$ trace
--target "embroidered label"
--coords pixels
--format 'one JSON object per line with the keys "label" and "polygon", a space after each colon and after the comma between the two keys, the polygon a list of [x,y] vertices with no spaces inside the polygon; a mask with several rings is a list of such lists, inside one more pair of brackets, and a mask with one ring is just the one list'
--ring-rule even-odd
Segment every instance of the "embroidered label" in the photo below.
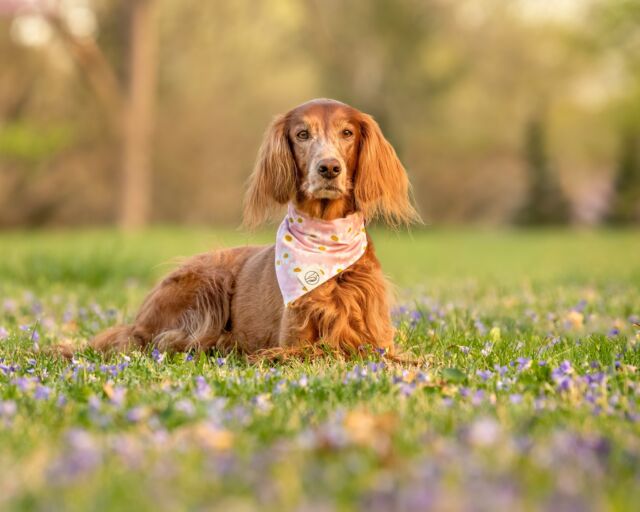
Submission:
{"label": "embroidered label", "polygon": [[298,275],[298,279],[302,285],[310,289],[313,289],[321,283],[324,272],[320,267],[305,267]]}

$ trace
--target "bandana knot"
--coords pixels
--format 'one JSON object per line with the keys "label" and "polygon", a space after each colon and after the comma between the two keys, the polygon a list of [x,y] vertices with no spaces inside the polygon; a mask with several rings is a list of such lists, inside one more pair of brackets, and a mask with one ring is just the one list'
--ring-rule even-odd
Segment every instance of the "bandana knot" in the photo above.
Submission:
{"label": "bandana knot", "polygon": [[275,247],[275,265],[277,280],[286,306],[293,301],[321,285],[355,263],[366,252],[367,240],[363,217],[358,211],[346,217],[328,221],[313,218],[296,210],[290,203],[287,214],[278,229]]}

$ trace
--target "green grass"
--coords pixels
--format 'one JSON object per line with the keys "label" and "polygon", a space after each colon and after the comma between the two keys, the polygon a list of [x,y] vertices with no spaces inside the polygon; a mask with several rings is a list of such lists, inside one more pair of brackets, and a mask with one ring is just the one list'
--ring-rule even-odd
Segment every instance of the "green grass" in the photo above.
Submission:
{"label": "green grass", "polygon": [[384,269],[397,285],[398,305],[394,313],[400,347],[426,361],[419,367],[391,364],[365,352],[357,362],[328,359],[273,365],[250,365],[239,356],[134,354],[106,359],[87,351],[70,364],[33,352],[33,346],[68,340],[79,343],[110,324],[130,319],[151,284],[171,268],[175,258],[218,247],[268,241],[272,235],[266,232],[249,239],[238,231],[158,229],[134,236],[107,231],[3,233],[0,241],[0,509],[46,510],[373,510],[636,509],[640,494],[640,413],[639,409],[640,317],[640,233],[631,231],[432,231],[407,233],[372,232]]}

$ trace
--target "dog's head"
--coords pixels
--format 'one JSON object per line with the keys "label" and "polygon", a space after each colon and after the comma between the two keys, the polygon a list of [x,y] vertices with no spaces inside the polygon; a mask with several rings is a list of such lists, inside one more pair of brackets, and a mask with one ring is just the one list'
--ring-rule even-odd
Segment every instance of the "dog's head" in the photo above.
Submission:
{"label": "dog's head", "polygon": [[244,205],[244,223],[252,228],[266,220],[274,206],[292,201],[298,209],[312,216],[331,220],[359,210],[368,221],[378,216],[390,224],[409,223],[418,218],[409,198],[409,184],[405,170],[395,152],[372,117],[342,103],[332,100],[320,99],[304,103],[285,114],[277,116],[266,131],[250,181]]}

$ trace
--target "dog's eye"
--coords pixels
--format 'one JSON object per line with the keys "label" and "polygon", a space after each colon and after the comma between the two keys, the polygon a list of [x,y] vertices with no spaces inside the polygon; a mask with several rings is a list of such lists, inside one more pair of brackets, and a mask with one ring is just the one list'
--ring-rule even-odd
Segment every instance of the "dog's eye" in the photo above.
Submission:
{"label": "dog's eye", "polygon": [[344,129],[342,132],[342,135],[347,138],[352,136],[353,134],[353,132],[352,131],[348,129]]}
{"label": "dog's eye", "polygon": [[308,130],[302,130],[298,132],[296,136],[300,139],[302,140],[306,140],[309,138],[309,134]]}

